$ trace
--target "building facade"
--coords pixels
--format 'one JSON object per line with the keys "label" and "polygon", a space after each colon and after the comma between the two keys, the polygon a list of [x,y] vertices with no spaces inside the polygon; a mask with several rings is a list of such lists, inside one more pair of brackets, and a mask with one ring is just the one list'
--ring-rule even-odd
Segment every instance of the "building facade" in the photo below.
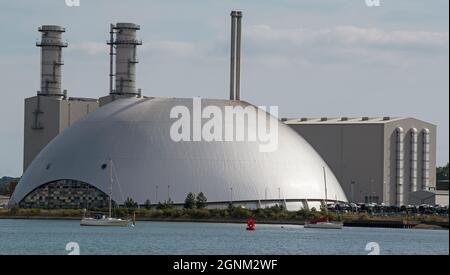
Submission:
{"label": "building facade", "polygon": [[24,144],[23,171],[25,171],[33,160],[49,142],[63,131],[68,128],[74,123],[99,107],[98,100],[94,99],[76,98],[57,98],[50,96],[39,95],[25,99],[24,118]]}
{"label": "building facade", "polygon": [[377,118],[364,117],[360,118],[344,118],[317,118],[283,119],[283,121],[308,141],[325,160],[337,177],[350,201],[370,203],[384,203],[388,205],[405,205],[414,202],[414,194],[419,191],[436,192],[436,125],[413,118],[393,118],[389,117]]}
{"label": "building facade", "polygon": [[[348,200],[333,172],[312,146],[293,130],[262,110],[244,101],[212,99],[202,99],[199,105],[202,109],[208,106],[216,106],[222,114],[229,107],[244,110],[256,120],[246,119],[242,116],[233,115],[233,120],[219,126],[213,130],[224,134],[231,123],[234,135],[240,128],[248,136],[257,136],[256,119],[266,118],[270,125],[277,125],[278,130],[277,141],[278,146],[272,151],[261,150],[262,146],[268,145],[267,141],[247,138],[240,140],[233,138],[229,141],[199,139],[198,141],[173,138],[174,125],[180,125],[180,118],[170,114],[181,107],[188,114],[194,114],[195,99],[189,98],[129,98],[116,100],[89,114],[56,137],[41,151],[23,175],[11,199],[11,203],[22,207],[51,208],[75,208],[102,204],[105,196],[110,194],[113,201],[120,205],[129,197],[141,205],[149,200],[155,204],[170,200],[177,204],[183,204],[189,192],[197,193],[203,192],[208,199],[208,207],[227,207],[230,203],[247,207],[270,206],[274,204],[284,204],[288,210],[319,208],[327,200],[344,202]],[[200,124],[204,126],[210,120],[203,118]],[[198,122],[187,119],[190,125]],[[192,126],[183,125],[183,131]]]}
{"label": "building facade", "polygon": [[54,25],[45,25],[39,28],[41,35],[41,41],[36,44],[41,50],[41,66],[40,89],[35,96],[25,99],[24,110],[24,144],[23,169],[24,173],[33,160],[49,142],[72,124],[94,110],[98,108],[98,100],[94,99],[76,98],[68,98],[66,90],[62,90],[62,67],[64,63],[61,50],[69,45],[63,41],[62,36],[66,28]]}

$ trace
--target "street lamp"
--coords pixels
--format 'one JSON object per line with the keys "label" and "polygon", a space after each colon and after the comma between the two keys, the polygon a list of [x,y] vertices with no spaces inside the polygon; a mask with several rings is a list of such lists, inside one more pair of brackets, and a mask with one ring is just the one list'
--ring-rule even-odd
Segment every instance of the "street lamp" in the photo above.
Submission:
{"label": "street lamp", "polygon": [[264,208],[267,208],[267,186],[265,189],[265,197],[264,204]]}
{"label": "street lamp", "polygon": [[353,204],[355,202],[354,195],[354,189],[355,181],[352,180],[351,183],[351,198]]}
{"label": "street lamp", "polygon": [[373,193],[372,190],[372,186],[374,182],[374,180],[372,179],[370,179],[369,188],[369,204],[371,204],[373,199],[372,194]]}
{"label": "street lamp", "polygon": [[170,199],[170,185],[168,185],[168,197],[167,201],[171,200]]}
{"label": "street lamp", "polygon": [[234,204],[233,203],[233,189],[231,186],[230,191],[230,205]]}

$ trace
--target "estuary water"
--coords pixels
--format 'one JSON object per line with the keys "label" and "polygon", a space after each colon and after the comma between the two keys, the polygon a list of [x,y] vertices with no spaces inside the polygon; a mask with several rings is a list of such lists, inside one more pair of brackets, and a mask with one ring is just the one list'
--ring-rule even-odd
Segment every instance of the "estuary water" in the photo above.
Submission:
{"label": "estuary water", "polygon": [[422,230],[400,229],[366,228],[356,228],[347,227],[341,230],[306,229],[302,226],[290,225],[269,225],[257,224],[257,231],[245,231],[246,224],[228,224],[173,222],[138,222],[135,227],[122,228],[118,227],[81,227],[76,220],[0,220],[0,254],[68,254],[66,247],[67,243],[74,242],[78,244],[80,254],[167,254],[171,255],[178,254],[210,255],[223,254],[236,254],[240,255],[265,254],[277,255],[294,254],[298,255],[305,254],[369,254],[369,247],[375,247],[375,252],[379,249],[379,254],[449,254],[449,233],[445,230]]}

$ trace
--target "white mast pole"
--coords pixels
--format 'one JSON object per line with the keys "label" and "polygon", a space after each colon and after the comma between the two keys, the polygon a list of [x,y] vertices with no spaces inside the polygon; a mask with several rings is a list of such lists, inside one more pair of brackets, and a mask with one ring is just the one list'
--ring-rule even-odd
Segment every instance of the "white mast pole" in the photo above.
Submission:
{"label": "white mast pole", "polygon": [[112,187],[113,183],[112,168],[112,159],[110,159],[110,186],[109,203],[109,218],[113,217],[112,216],[111,210],[112,206]]}
{"label": "white mast pole", "polygon": [[328,212],[327,203],[327,197],[328,199],[327,192],[327,186],[326,171],[324,166],[323,169],[324,178],[325,190],[325,204],[326,212]]}

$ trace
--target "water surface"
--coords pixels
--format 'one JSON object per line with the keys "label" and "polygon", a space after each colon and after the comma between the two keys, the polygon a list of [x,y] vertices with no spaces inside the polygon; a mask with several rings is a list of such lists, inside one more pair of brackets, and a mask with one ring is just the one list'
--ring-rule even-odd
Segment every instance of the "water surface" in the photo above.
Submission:
{"label": "water surface", "polygon": [[247,232],[244,224],[184,223],[168,222],[138,222],[136,227],[123,228],[119,227],[79,227],[79,221],[39,220],[0,220],[0,254],[67,254],[65,247],[68,242],[78,242],[81,254],[208,254],[239,254],[243,255],[260,254],[284,255],[289,254],[369,254],[365,249],[368,242],[375,242],[379,244],[381,254],[449,254],[449,235],[447,230],[421,230],[347,227],[341,230],[306,229],[302,226],[288,225],[269,225],[257,224],[257,231]]}

